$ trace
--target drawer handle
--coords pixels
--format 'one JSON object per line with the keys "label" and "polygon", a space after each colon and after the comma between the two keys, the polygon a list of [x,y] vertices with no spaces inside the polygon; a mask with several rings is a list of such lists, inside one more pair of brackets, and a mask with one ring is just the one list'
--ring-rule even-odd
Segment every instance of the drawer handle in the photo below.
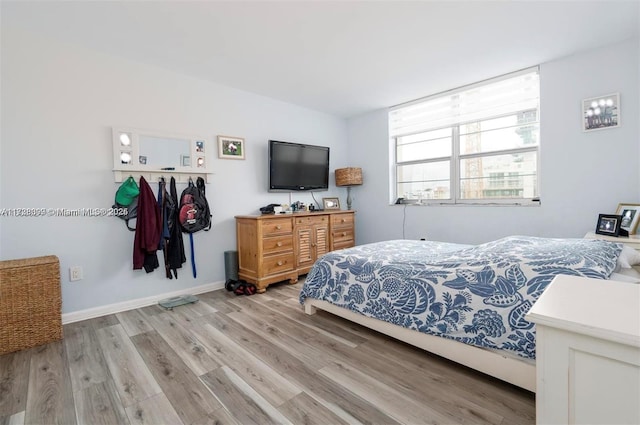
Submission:
{"label": "drawer handle", "polygon": [[285,263],[282,261],[278,261],[277,264],[279,266],[281,266]]}
{"label": "drawer handle", "polygon": [[276,246],[277,245],[279,247],[283,246],[282,245],[282,242],[277,242]]}
{"label": "drawer handle", "polygon": [[342,236],[346,236],[347,234],[348,233],[344,232],[343,231]]}
{"label": "drawer handle", "polygon": [[343,223],[347,222],[345,221],[347,220],[343,218],[341,221]]}
{"label": "drawer handle", "polygon": [[282,228],[281,225],[276,225],[276,229],[279,230]]}

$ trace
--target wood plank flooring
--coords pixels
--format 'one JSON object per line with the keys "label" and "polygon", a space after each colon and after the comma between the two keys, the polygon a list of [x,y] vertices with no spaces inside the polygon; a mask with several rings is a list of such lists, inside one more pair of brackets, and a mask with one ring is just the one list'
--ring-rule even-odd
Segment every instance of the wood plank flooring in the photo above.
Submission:
{"label": "wood plank flooring", "polygon": [[297,301],[300,285],[271,285],[266,293],[239,297],[224,290],[198,295],[199,302],[169,311],[153,306],[65,325],[63,341],[0,356],[0,425],[15,424],[336,424],[535,424],[535,396],[531,393],[425,352],[324,312],[306,316]]}

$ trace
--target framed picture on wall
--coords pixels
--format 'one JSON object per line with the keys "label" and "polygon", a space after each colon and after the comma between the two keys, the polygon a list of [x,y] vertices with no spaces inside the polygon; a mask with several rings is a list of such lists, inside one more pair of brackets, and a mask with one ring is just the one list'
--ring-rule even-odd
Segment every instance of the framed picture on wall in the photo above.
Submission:
{"label": "framed picture on wall", "polygon": [[611,94],[582,100],[583,131],[589,131],[613,128],[620,126],[620,98],[619,93]]}
{"label": "framed picture on wall", "polygon": [[245,159],[245,144],[243,138],[224,136],[218,136],[219,157],[225,159]]}
{"label": "framed picture on wall", "polygon": [[640,221],[640,204],[626,203],[621,203],[617,206],[616,214],[621,216],[621,229],[625,230],[631,235],[637,232],[638,225]]}
{"label": "framed picture on wall", "polygon": [[191,157],[188,155],[180,155],[180,165],[183,167],[190,167],[191,165]]}
{"label": "framed picture on wall", "polygon": [[595,232],[597,234],[612,236],[618,237],[619,235],[622,218],[623,217],[619,215],[603,214],[599,214]]}

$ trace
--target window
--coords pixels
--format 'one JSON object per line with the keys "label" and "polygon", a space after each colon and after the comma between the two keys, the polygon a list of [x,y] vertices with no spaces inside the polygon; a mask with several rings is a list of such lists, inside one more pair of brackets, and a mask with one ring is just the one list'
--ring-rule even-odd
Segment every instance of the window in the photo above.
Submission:
{"label": "window", "polygon": [[464,203],[487,204],[523,203],[539,197],[539,75],[536,67],[415,101],[392,108],[389,113],[392,179],[395,189],[390,199],[402,198],[421,203]]}

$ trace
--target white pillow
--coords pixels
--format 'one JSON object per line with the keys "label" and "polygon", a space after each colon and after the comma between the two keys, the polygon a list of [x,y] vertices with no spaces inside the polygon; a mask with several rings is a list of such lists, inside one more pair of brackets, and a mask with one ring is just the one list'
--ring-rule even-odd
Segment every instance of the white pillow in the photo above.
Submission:
{"label": "white pillow", "polygon": [[623,269],[631,269],[632,266],[640,264],[640,252],[626,245],[624,245],[621,253],[617,260],[617,264]]}
{"label": "white pillow", "polygon": [[[637,277],[631,276],[625,273],[612,273],[610,277],[608,278],[611,280],[623,282],[638,283],[640,283],[640,275],[637,271],[635,272],[639,274],[638,275]],[[632,269],[623,269],[626,270],[634,270]]]}
{"label": "white pillow", "polygon": [[640,279],[640,271],[634,268],[630,268],[628,269],[626,268],[621,270],[617,273],[624,275]]}

